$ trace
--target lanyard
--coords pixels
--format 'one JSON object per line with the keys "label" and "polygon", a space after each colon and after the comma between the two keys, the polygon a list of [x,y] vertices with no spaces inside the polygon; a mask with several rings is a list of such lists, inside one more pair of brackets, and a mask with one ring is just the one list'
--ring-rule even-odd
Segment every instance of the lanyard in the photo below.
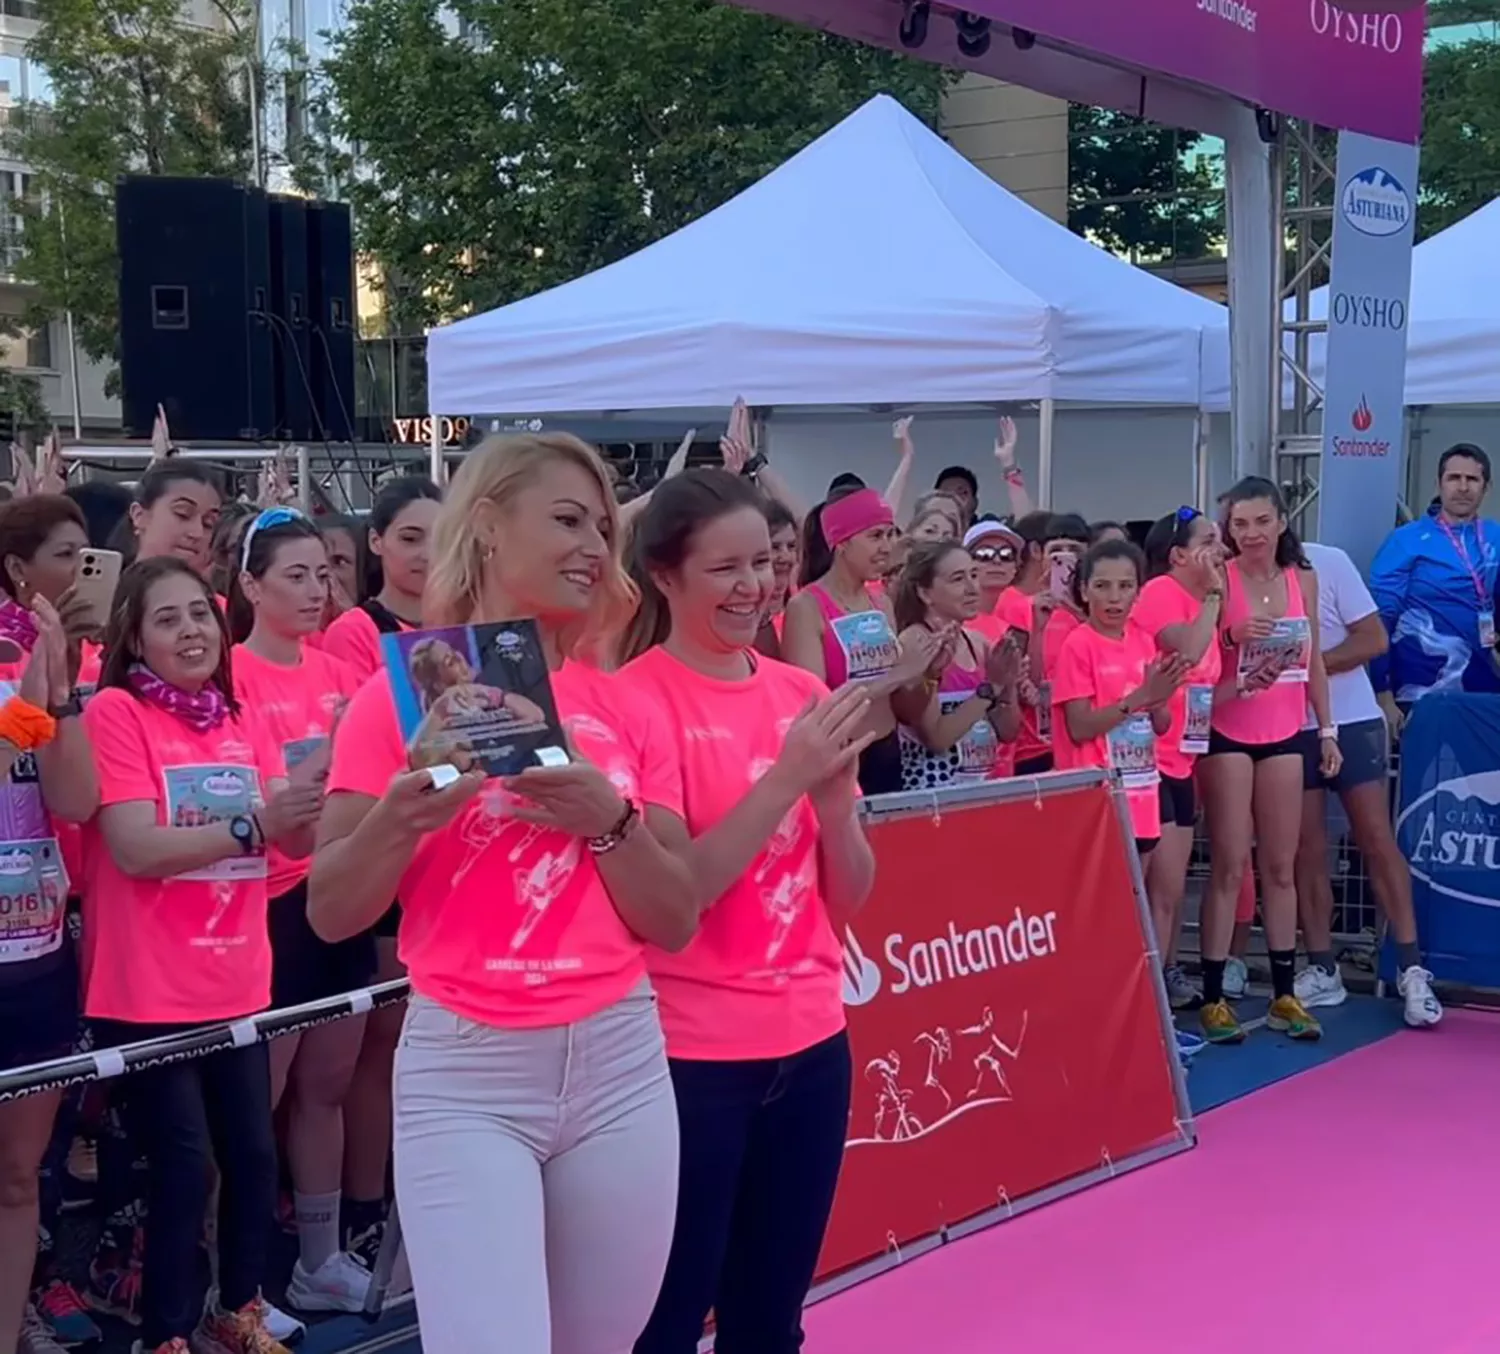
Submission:
{"label": "lanyard", "polygon": [[[1440,516],[1436,520],[1459,556],[1473,583],[1481,609],[1485,609],[1489,602],[1480,571],[1476,569],[1470,558],[1461,533],[1456,533],[1447,521]],[[1484,564],[1485,548],[1481,522],[1476,518],[1475,522],[1476,538],[1479,548],[1481,564]]]}

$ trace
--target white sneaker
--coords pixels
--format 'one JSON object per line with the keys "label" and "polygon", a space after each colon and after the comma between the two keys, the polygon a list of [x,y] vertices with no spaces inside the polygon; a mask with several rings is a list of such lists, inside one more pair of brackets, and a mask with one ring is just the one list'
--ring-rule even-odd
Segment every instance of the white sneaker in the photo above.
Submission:
{"label": "white sneaker", "polygon": [[1432,973],[1419,966],[1414,966],[1399,972],[1397,987],[1404,1002],[1404,1017],[1407,1025],[1415,1028],[1430,1027],[1441,1022],[1443,1010],[1431,987]]}
{"label": "white sneaker", "polygon": [[1238,1001],[1244,998],[1248,983],[1248,969],[1244,960],[1231,955],[1226,961],[1223,983],[1223,991],[1225,998],[1231,1001]]}
{"label": "white sneaker", "polygon": [[33,1304],[27,1303],[23,1313],[22,1323],[16,1348],[17,1354],[67,1354],[66,1348],[55,1339]]}
{"label": "white sneaker", "polygon": [[1348,994],[1340,972],[1329,973],[1317,964],[1310,964],[1297,974],[1294,983],[1294,993],[1305,1008],[1332,1007],[1340,1005],[1346,1001]]}
{"label": "white sneaker", "polygon": [[347,1252],[337,1252],[310,1274],[298,1259],[285,1295],[289,1305],[300,1311],[362,1313],[372,1277],[369,1271]]}
{"label": "white sneaker", "polygon": [[1186,974],[1180,965],[1173,964],[1164,970],[1164,980],[1170,1006],[1174,1010],[1194,1009],[1202,1003],[1202,991]]}
{"label": "white sneaker", "polygon": [[291,1345],[300,1341],[308,1332],[305,1324],[268,1301],[262,1299],[264,1327],[273,1340],[283,1345]]}

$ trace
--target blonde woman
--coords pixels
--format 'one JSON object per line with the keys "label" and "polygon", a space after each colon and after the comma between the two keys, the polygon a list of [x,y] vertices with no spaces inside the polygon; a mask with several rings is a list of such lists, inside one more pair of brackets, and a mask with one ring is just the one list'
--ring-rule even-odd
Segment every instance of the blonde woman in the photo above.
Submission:
{"label": "blonde woman", "polygon": [[359,933],[399,894],[403,903],[399,948],[414,990],[394,1067],[395,1180],[427,1354],[467,1354],[495,1347],[498,1312],[508,1354],[619,1354],[630,1347],[648,1318],[666,1264],[676,1203],[678,1127],[655,998],[645,974],[644,942],[675,951],[692,938],[697,916],[689,874],[642,825],[640,803],[652,790],[652,760],[670,740],[653,709],[587,662],[633,613],[636,593],[621,569],[618,513],[601,460],[572,436],[491,438],[464,461],[438,518],[424,609],[433,627],[534,618],[551,665],[554,696],[578,756],[570,765],[488,780],[474,770],[440,791],[426,772],[409,770],[388,684],[369,683],[352,702],[338,730],[309,894],[311,924],[328,940]]}

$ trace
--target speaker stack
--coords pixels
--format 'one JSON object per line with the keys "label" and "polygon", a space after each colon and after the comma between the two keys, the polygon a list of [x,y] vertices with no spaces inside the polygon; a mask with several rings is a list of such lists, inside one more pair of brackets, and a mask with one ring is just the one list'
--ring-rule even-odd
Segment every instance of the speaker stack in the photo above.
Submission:
{"label": "speaker stack", "polygon": [[346,205],[272,194],[233,180],[130,175],[118,183],[116,201],[120,280],[119,292],[122,400],[125,428],[133,436],[149,436],[158,404],[164,408],[173,437],[185,441],[354,441],[354,266],[351,216]]}

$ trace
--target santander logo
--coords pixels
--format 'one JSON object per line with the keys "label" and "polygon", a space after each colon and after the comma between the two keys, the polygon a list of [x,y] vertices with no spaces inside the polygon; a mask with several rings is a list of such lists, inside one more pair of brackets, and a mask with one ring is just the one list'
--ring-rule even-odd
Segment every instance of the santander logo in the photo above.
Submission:
{"label": "santander logo", "polygon": [[1378,435],[1370,436],[1375,424],[1375,416],[1368,404],[1366,396],[1362,393],[1359,403],[1350,414],[1350,425],[1354,436],[1331,435],[1330,443],[1334,456],[1365,459],[1380,459],[1389,456],[1392,449],[1390,441]]}
{"label": "santander logo", "polygon": [[1351,415],[1351,425],[1354,431],[1361,433],[1369,431],[1374,422],[1374,417],[1367,403],[1365,396],[1362,394],[1359,404]]}

